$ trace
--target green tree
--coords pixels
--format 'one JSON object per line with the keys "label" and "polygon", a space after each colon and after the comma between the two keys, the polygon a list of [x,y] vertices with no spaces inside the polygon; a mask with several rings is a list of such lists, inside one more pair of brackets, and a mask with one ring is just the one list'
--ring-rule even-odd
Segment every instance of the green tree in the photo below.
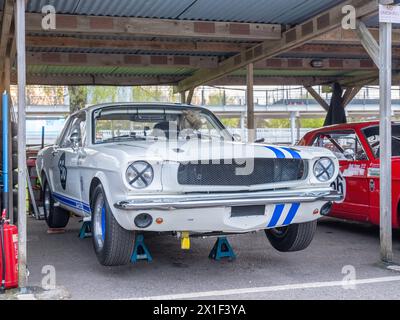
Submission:
{"label": "green tree", "polygon": [[117,102],[118,91],[118,87],[110,86],[95,86],[90,89],[91,95],[90,103],[93,104],[97,104],[111,102]]}
{"label": "green tree", "polygon": [[156,86],[134,86],[132,94],[132,98],[134,102],[156,102],[165,101],[168,99],[172,99],[171,96],[172,91],[171,90],[167,93],[168,97],[164,97],[164,94],[160,87]]}
{"label": "green tree", "polygon": [[85,86],[69,86],[68,89],[70,101],[70,112],[73,113],[85,107],[87,100],[87,87]]}
{"label": "green tree", "polygon": [[225,127],[230,128],[239,128],[240,126],[240,119],[236,118],[220,118],[221,121]]}

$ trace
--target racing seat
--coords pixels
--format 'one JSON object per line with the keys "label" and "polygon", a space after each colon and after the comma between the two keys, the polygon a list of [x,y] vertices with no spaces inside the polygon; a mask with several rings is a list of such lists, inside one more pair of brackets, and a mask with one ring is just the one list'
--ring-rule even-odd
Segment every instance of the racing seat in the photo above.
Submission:
{"label": "racing seat", "polygon": [[[158,136],[159,136],[159,132],[161,131],[164,133],[166,138],[168,139],[170,138],[170,134],[173,134],[177,135],[178,130],[177,126],[175,122],[165,121],[164,121],[157,123],[153,128],[153,135]],[[157,131],[154,132],[154,129],[155,130]],[[157,133],[158,130],[158,135]]]}

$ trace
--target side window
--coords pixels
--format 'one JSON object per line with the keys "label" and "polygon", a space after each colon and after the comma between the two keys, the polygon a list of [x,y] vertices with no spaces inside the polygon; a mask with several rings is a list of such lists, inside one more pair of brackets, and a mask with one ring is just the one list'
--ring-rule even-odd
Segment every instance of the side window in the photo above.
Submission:
{"label": "side window", "polygon": [[318,136],[314,142],[313,146],[318,147],[322,147],[328,149],[334,153],[339,160],[347,160],[352,161],[356,160],[360,161],[368,159],[366,154],[360,143],[358,138],[355,132],[333,132],[331,133],[323,133]]}
{"label": "side window", "polygon": [[78,132],[79,135],[81,139],[80,143],[80,147],[84,145],[86,141],[86,114],[87,113],[83,112],[79,114],[70,119],[69,125],[60,143],[60,147],[63,148],[68,148],[72,146],[72,144],[70,140],[70,135],[74,132]]}

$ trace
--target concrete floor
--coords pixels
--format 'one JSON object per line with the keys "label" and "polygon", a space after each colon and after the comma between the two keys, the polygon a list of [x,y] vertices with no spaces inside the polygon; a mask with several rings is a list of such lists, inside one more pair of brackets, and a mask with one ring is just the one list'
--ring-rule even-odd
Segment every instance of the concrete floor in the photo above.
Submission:
{"label": "concrete floor", "polygon": [[[55,266],[57,286],[65,286],[73,299],[130,299],[159,297],[166,299],[180,298],[205,299],[400,299],[400,272],[388,270],[379,264],[379,228],[370,226],[328,219],[320,222],[316,236],[310,247],[306,251],[295,253],[279,253],[272,248],[263,233],[233,236],[229,238],[238,258],[232,262],[226,261],[218,262],[209,260],[208,255],[216,239],[193,239],[191,251],[182,251],[178,240],[172,237],[152,234],[146,236],[146,242],[154,258],[153,263],[141,262],[122,267],[103,267],[98,263],[92,248],[92,239],[81,240],[77,237],[80,226],[78,219],[72,218],[64,234],[52,235],[46,233],[47,228],[45,222],[28,218],[28,266],[30,273],[29,286],[40,286],[43,278],[42,269],[45,265]],[[342,281],[346,275],[341,272],[355,270],[355,288],[343,287]],[[394,232],[394,248],[396,256],[400,256],[400,232]]]}

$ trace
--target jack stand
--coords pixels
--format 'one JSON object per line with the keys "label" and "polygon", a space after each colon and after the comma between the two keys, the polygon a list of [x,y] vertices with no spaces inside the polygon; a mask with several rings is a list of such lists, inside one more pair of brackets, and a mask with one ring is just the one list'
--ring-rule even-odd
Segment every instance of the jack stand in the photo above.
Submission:
{"label": "jack stand", "polygon": [[79,236],[80,240],[81,239],[87,238],[92,236],[91,225],[91,221],[89,220],[85,220],[84,218],[83,223],[78,236]]}
{"label": "jack stand", "polygon": [[153,260],[151,255],[147,247],[144,242],[144,236],[142,235],[137,235],[135,240],[135,244],[133,253],[131,259],[131,263],[135,263],[139,260],[147,260],[149,263]]}
{"label": "jack stand", "polygon": [[190,248],[190,237],[189,232],[182,232],[181,239],[181,249],[184,250],[189,250]]}
{"label": "jack stand", "polygon": [[218,238],[211,251],[209,255],[209,258],[217,261],[221,260],[221,258],[229,258],[229,260],[232,260],[236,258],[236,256],[226,237],[218,237]]}

